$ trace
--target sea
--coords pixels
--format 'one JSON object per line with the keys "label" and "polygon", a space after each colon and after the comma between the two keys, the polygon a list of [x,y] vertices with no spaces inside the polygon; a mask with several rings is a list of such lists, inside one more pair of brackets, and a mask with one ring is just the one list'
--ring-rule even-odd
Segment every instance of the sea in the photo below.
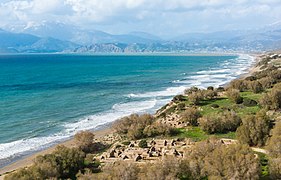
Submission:
{"label": "sea", "polygon": [[56,54],[21,54],[19,55],[0,55],[0,168],[19,159],[38,151],[45,149],[53,145],[69,139],[77,132],[83,130],[92,130],[103,127],[119,118],[135,113],[153,113],[159,108],[169,102],[173,96],[183,93],[186,88],[194,86],[205,88],[209,86],[217,87],[225,84],[243,74],[254,62],[254,57],[244,54],[232,55],[187,55],[175,54],[141,55],[100,55]]}

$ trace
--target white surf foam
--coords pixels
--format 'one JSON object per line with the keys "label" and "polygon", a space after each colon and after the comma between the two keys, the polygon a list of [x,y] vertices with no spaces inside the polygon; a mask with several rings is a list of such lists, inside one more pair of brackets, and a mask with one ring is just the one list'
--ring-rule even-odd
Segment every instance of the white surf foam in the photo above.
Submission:
{"label": "white surf foam", "polygon": [[9,143],[4,143],[0,144],[0,159],[12,158],[26,154],[29,152],[37,151],[48,147],[53,144],[67,139],[72,136],[76,133],[82,130],[88,130],[93,129],[101,125],[112,122],[119,118],[129,115],[133,113],[143,113],[150,109],[154,108],[157,102],[155,98],[147,101],[137,101],[125,103],[115,104],[112,109],[106,112],[86,117],[74,123],[66,124],[64,126],[64,130],[61,132],[50,136],[44,137],[39,137],[21,140],[16,141]]}

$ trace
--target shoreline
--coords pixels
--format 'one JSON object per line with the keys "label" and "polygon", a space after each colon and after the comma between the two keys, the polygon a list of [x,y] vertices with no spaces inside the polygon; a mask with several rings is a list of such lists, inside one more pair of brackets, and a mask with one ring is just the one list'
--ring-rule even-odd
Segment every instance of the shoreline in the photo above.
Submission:
{"label": "shoreline", "polygon": [[[12,172],[20,168],[28,167],[28,166],[32,165],[34,159],[39,155],[43,155],[48,154],[53,152],[58,145],[63,145],[67,147],[72,147],[75,145],[75,141],[73,137],[70,137],[72,138],[68,140],[57,144],[53,145],[50,147],[41,151],[25,156],[14,162],[5,166],[0,169],[0,180],[4,177],[5,174]],[[110,124],[109,126],[105,126],[102,128],[98,130],[93,130],[92,133],[93,131],[95,135],[95,139],[98,139],[112,132],[112,129]]]}
{"label": "shoreline", "polygon": [[[24,156],[5,166],[0,169],[0,179],[2,179],[5,175],[6,174],[14,171],[20,168],[22,168],[30,166],[33,162],[36,156],[41,155],[49,154],[49,153],[53,152],[58,145],[64,145],[68,147],[73,147],[75,142],[73,137],[72,136],[69,140],[53,145],[52,146],[29,155]],[[103,125],[100,129],[94,130],[91,131],[95,133],[95,139],[97,139],[103,137],[108,134],[112,132],[111,123],[108,125]],[[259,61],[259,54],[247,54],[250,56],[254,58],[254,60],[250,67],[246,70],[245,71],[247,72],[240,75],[236,77],[238,78],[242,78],[254,72],[258,61]],[[222,85],[226,86],[229,82]]]}

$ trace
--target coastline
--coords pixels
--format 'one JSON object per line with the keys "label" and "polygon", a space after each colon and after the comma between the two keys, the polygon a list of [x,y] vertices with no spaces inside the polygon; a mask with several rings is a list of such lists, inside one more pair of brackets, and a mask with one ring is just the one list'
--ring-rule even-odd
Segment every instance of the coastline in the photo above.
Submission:
{"label": "coastline", "polygon": [[[58,145],[63,145],[67,147],[72,147],[75,145],[75,141],[73,137],[72,138],[68,140],[52,146],[46,149],[35,153],[24,157],[13,163],[3,167],[3,168],[0,169],[0,180],[3,179],[4,175],[8,173],[12,172],[18,169],[30,166],[31,164],[32,166],[33,161],[37,156],[42,155],[48,154],[53,152]],[[95,139],[98,139],[112,132],[111,126],[104,126],[104,128],[97,130],[95,130],[93,131],[95,135]]]}
{"label": "coastline", "polygon": [[[46,149],[27,156],[23,157],[15,162],[3,167],[3,168],[0,169],[0,179],[2,179],[6,173],[12,172],[20,168],[26,167],[31,165],[36,156],[50,153],[54,151],[57,145],[64,145],[68,147],[70,147],[74,146],[75,143],[73,137],[71,139],[64,142],[59,143],[50,147]],[[256,67],[257,62],[259,61],[258,57],[259,55],[257,54],[255,55],[251,55],[255,60],[251,65],[251,67],[246,70],[247,72],[238,76],[237,78],[242,78],[250,74],[251,74],[257,70]],[[110,125],[109,126],[105,126],[101,129],[92,131],[95,133],[95,138],[98,139],[112,132]],[[226,85],[225,83],[224,86]]]}

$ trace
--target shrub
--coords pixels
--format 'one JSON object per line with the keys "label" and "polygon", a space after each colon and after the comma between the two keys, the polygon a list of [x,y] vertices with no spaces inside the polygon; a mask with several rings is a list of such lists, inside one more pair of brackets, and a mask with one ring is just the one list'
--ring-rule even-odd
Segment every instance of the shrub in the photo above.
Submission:
{"label": "shrub", "polygon": [[139,139],[148,137],[152,137],[160,135],[173,135],[175,131],[176,130],[172,127],[156,122],[155,119],[152,115],[146,114],[140,115],[135,114],[122,118],[118,120],[113,124],[113,128],[115,129],[118,134],[125,135],[129,138],[132,139]]}
{"label": "shrub", "polygon": [[169,136],[174,135],[175,130],[176,129],[172,127],[161,123],[156,123],[156,122],[151,125],[148,125],[143,131],[144,138],[145,137],[153,137],[161,135]]}
{"label": "shrub", "polygon": [[267,149],[269,153],[269,166],[270,174],[272,177],[272,179],[281,179],[281,122],[278,122],[272,131],[272,136],[269,141],[269,143],[267,147]]}
{"label": "shrub", "polygon": [[225,91],[224,87],[219,87],[215,90],[218,92],[222,92]]}
{"label": "shrub", "polygon": [[134,180],[138,179],[139,173],[140,173],[140,169],[136,164],[132,162],[122,161],[117,161],[113,163],[108,163],[103,167],[102,172],[103,173],[89,174],[85,177],[85,174],[78,178],[81,179],[89,179],[108,180],[115,180],[119,179],[126,180]]}
{"label": "shrub", "polygon": [[138,145],[140,148],[147,148],[148,147],[147,142],[145,139],[144,139],[140,140],[140,141]]}
{"label": "shrub", "polygon": [[25,180],[34,179],[74,179],[79,170],[83,170],[84,166],[85,153],[77,149],[73,148],[68,148],[64,146],[58,146],[54,152],[50,154],[45,155],[36,157],[33,165],[29,167],[15,172],[9,175],[4,178],[10,180],[17,179],[27,179]]}
{"label": "shrub", "polygon": [[203,98],[203,96],[201,92],[199,91],[197,92],[193,92],[190,94],[188,96],[189,101],[195,105],[198,105]]}
{"label": "shrub", "polygon": [[207,90],[209,90],[214,91],[214,87],[213,86],[209,86],[208,88],[207,86]]}
{"label": "shrub", "polygon": [[129,141],[125,141],[121,143],[124,145],[130,145],[132,143]]}
{"label": "shrub", "polygon": [[207,99],[212,99],[217,96],[217,92],[213,90],[203,90],[202,93],[204,98]]}
{"label": "shrub", "polygon": [[199,91],[199,88],[198,88],[194,86],[190,88],[184,90],[184,94],[187,94],[188,95]]}
{"label": "shrub", "polygon": [[248,146],[237,144],[233,144],[228,146],[220,146],[217,148],[215,148],[213,152],[208,154],[205,159],[204,168],[209,179],[259,179],[260,169],[259,160]]}
{"label": "shrub", "polygon": [[257,104],[258,103],[254,100],[246,98],[244,98],[243,101],[243,105],[249,107],[256,106]]}
{"label": "shrub", "polygon": [[200,111],[199,111],[195,108],[190,107],[186,109],[181,115],[181,120],[188,123],[189,124],[193,126],[197,126],[198,124],[198,118],[202,117],[201,116]]}
{"label": "shrub", "polygon": [[239,127],[236,132],[237,137],[240,142],[247,144],[251,146],[263,146],[265,143],[269,135],[270,127],[270,121],[268,117],[265,112],[266,111],[261,111],[254,115],[249,115],[242,119],[242,126]]}
{"label": "shrub", "polygon": [[275,82],[280,82],[281,80],[281,70],[277,69],[276,70],[270,71],[269,76],[270,77],[273,79],[274,79]]}
{"label": "shrub", "polygon": [[177,105],[177,109],[180,110],[184,110],[185,108],[185,103],[180,103]]}
{"label": "shrub", "polygon": [[253,81],[257,80],[257,77],[255,76],[249,76],[244,79],[247,81]]}
{"label": "shrub", "polygon": [[183,95],[178,95],[174,96],[175,97],[171,100],[174,102],[178,102],[186,100],[185,99]]}
{"label": "shrub", "polygon": [[222,144],[220,140],[213,139],[197,143],[195,145],[183,160],[179,164],[179,173],[178,175],[179,179],[258,179],[260,170],[259,161],[255,156],[253,152],[249,147],[245,145],[235,144],[227,146]]}
{"label": "shrub", "polygon": [[227,97],[232,101],[237,104],[239,104],[243,102],[243,98],[240,96],[239,90],[235,89],[229,89],[226,94],[227,94]]}
{"label": "shrub", "polygon": [[259,93],[263,91],[263,89],[262,84],[258,81],[248,81],[247,84],[248,89],[251,91],[255,93]]}
{"label": "shrub", "polygon": [[113,128],[115,129],[117,133],[126,135],[130,138],[135,139],[139,139],[143,137],[145,137],[144,136],[143,132],[146,127],[152,124],[155,120],[153,116],[148,114],[139,115],[135,114],[132,114],[132,115],[125,117],[122,118],[118,120],[113,124]]}
{"label": "shrub", "polygon": [[163,160],[154,162],[156,163],[150,163],[146,166],[144,167],[143,172],[145,172],[139,175],[139,179],[148,180],[173,180],[178,179],[179,170],[179,166],[180,160],[176,158],[170,157],[164,157]]}
{"label": "shrub", "polygon": [[279,84],[278,86],[274,86],[274,88],[268,93],[264,95],[260,98],[260,103],[264,108],[273,110],[277,110],[281,108],[281,89],[279,88]]}
{"label": "shrub", "polygon": [[94,136],[95,136],[92,132],[86,131],[81,131],[76,134],[75,135],[74,137],[76,144],[80,150],[81,149],[84,152],[89,152],[93,151],[93,144]]}
{"label": "shrub", "polygon": [[272,87],[274,83],[274,79],[270,77],[266,77],[262,78],[258,80],[262,86],[263,89],[267,89]]}
{"label": "shrub", "polygon": [[221,113],[208,115],[209,116],[204,116],[203,118],[199,119],[199,124],[202,129],[207,132],[211,134],[216,133],[224,133],[230,131],[235,131],[239,126],[241,122],[241,120],[239,116],[237,116],[235,112],[232,111],[228,112],[229,111]]}
{"label": "shrub", "polygon": [[245,85],[244,80],[238,79],[234,79],[236,80],[232,80],[228,86],[228,89],[236,89],[240,91],[241,92],[247,90],[247,86]]}

